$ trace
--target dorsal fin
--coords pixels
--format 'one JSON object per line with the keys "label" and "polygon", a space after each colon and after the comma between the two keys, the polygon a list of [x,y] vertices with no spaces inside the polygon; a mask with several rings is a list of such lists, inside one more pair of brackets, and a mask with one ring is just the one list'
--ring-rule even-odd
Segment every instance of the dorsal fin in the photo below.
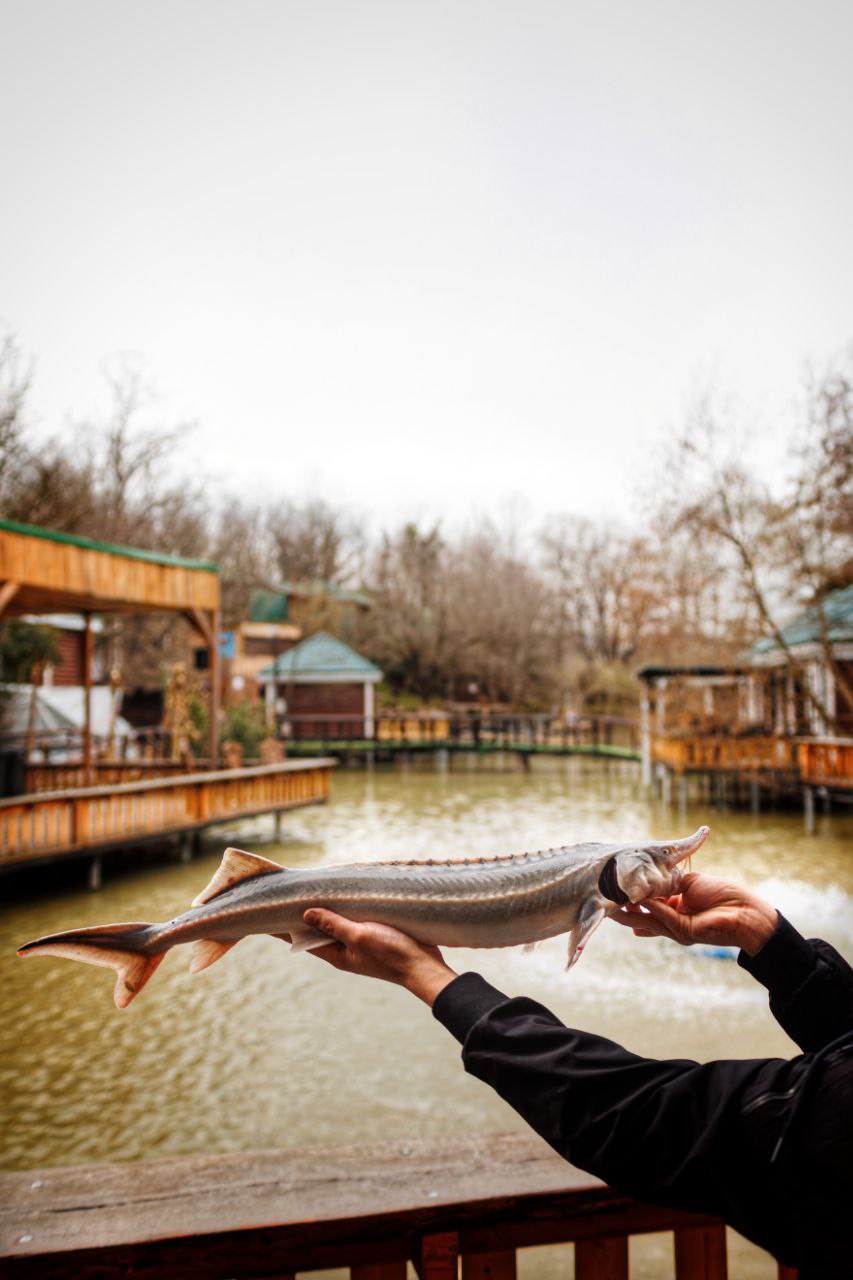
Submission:
{"label": "dorsal fin", "polygon": [[193,907],[203,905],[243,880],[283,870],[281,864],[251,853],[229,847],[225,851],[220,865],[207,886],[192,902]]}

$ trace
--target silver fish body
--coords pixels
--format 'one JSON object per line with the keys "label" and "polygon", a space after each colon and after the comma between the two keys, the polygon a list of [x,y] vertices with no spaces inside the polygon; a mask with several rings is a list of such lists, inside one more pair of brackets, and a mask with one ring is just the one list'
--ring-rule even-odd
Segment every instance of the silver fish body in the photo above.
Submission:
{"label": "silver fish body", "polygon": [[289,939],[294,950],[313,949],[330,943],[327,936],[304,925],[303,914],[310,907],[324,907],[356,921],[388,924],[424,943],[450,947],[495,947],[528,944],[562,933],[569,933],[569,966],[577,959],[588,936],[616,903],[677,891],[680,863],[700,847],[710,830],[705,826],[681,841],[610,844],[590,843],[504,857],[458,861],[394,861],[289,869],[243,851],[228,849],[211,883],[188,911],[165,923],[97,926],[41,938],[21,948],[19,954],[55,954],[117,969],[116,1002],[122,1008],[135,996],[173,945],[196,943],[192,971],[206,968],[246,935],[268,934]]}

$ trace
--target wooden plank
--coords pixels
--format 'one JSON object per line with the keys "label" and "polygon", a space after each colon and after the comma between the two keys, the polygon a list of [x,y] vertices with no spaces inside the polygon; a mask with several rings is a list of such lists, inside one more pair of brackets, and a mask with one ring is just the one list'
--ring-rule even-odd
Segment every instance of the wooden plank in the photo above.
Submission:
{"label": "wooden plank", "polygon": [[544,1142],[525,1133],[338,1148],[195,1157],[99,1167],[63,1168],[0,1175],[0,1269],[4,1276],[110,1280],[145,1273],[163,1280],[258,1276],[330,1266],[399,1263],[406,1258],[412,1240],[432,1239],[425,1256],[432,1276],[450,1274],[453,1253],[492,1253],[522,1245],[663,1229],[704,1219],[632,1201],[564,1162]]}
{"label": "wooden plank", "polygon": [[629,1266],[628,1237],[624,1236],[578,1241],[575,1246],[575,1280],[628,1280]]}
{"label": "wooden plank", "polygon": [[727,1280],[727,1257],[725,1227],[721,1226],[676,1229],[674,1236],[676,1280]]}
{"label": "wooden plank", "polygon": [[516,1280],[517,1268],[515,1249],[504,1250],[479,1253],[466,1253],[462,1259],[462,1280]]}

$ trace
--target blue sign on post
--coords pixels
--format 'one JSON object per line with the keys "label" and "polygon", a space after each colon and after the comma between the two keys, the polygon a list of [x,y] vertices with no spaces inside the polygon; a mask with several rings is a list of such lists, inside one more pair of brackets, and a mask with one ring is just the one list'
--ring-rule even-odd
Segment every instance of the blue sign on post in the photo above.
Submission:
{"label": "blue sign on post", "polygon": [[219,633],[219,652],[221,657],[229,659],[234,659],[236,652],[236,634],[232,631],[227,631]]}

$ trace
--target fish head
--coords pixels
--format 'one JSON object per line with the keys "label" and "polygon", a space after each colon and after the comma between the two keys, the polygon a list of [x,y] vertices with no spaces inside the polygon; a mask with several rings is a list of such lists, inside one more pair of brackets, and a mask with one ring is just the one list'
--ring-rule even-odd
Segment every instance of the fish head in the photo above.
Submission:
{"label": "fish head", "polygon": [[633,903],[639,902],[648,897],[665,896],[678,892],[681,879],[680,865],[702,846],[710,831],[709,826],[703,826],[690,836],[680,840],[659,843],[651,842],[642,846],[630,847],[618,852],[613,860],[615,871],[615,881],[624,898]]}

